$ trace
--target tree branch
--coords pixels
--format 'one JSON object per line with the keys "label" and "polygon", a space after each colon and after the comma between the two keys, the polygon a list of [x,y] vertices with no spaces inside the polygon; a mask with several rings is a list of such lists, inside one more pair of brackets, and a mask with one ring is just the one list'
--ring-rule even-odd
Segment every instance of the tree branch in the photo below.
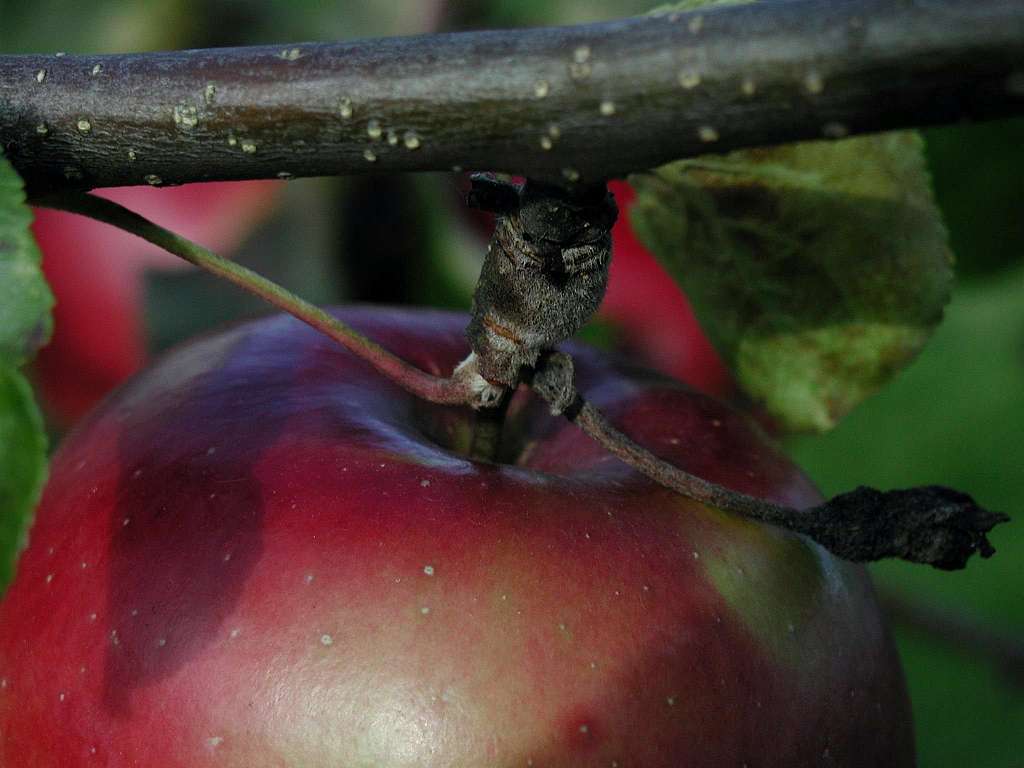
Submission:
{"label": "tree branch", "polygon": [[56,189],[396,171],[448,170],[454,166],[519,173],[546,181],[593,180],[645,169],[677,158],[742,147],[1022,113],[1024,109],[1024,5],[1018,0],[793,0],[647,17],[573,27],[464,33],[341,43],[99,56],[0,56],[0,146],[22,175],[32,196]]}

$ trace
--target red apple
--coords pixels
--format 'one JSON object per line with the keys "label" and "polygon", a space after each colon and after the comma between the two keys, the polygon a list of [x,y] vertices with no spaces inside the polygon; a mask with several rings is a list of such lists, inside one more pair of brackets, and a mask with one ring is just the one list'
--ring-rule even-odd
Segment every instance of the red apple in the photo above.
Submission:
{"label": "red apple", "polygon": [[[14,768],[448,766],[903,766],[913,764],[910,713],[900,666],[864,571],[785,531],[751,523],[690,502],[642,478],[533,401],[517,400],[507,425],[512,463],[476,463],[457,453],[472,422],[467,410],[429,406],[403,392],[330,341],[288,317],[250,323],[177,349],[105,402],[62,444],[15,580],[0,607],[0,765]],[[620,366],[574,346],[583,391],[634,437],[695,474],[784,504],[807,505],[819,500],[810,483],[743,415],[665,378]],[[448,373],[465,354],[464,317],[434,312],[348,310],[343,318],[426,370]]]}
{"label": "red apple", "polygon": [[[49,209],[37,209],[33,230],[43,255],[43,269],[56,297],[54,334],[50,344],[40,352],[34,368],[35,379],[51,419],[62,428],[71,425],[115,386],[143,366],[147,358],[143,310],[143,274],[147,268],[169,269],[189,266],[185,262],[123,231],[77,215]],[[135,187],[106,190],[97,193],[121,203],[187,237],[218,251],[232,251],[259,220],[267,216],[281,183],[277,182],[249,182],[241,183],[206,183],[166,189]]]}

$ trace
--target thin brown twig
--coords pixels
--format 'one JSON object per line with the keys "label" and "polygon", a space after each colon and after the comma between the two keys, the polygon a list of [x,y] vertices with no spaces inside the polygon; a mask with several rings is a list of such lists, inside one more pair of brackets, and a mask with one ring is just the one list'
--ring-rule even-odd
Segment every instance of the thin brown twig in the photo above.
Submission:
{"label": "thin brown twig", "polygon": [[113,201],[90,194],[65,193],[35,200],[33,204],[83,215],[112,225],[137,236],[263,299],[325,334],[362,359],[409,392],[427,401],[442,404],[468,405],[473,402],[472,392],[462,380],[434,376],[410,364],[314,305],[264,277],[158,225]]}
{"label": "thin brown twig", "polygon": [[930,564],[941,569],[961,569],[974,552],[988,558],[995,551],[985,535],[995,525],[1009,520],[1008,516],[979,507],[969,495],[937,485],[883,492],[864,487],[835,497],[815,507],[801,510],[776,504],[703,480],[660,458],[613,426],[598,409],[586,401],[575,387],[572,359],[564,353],[552,352],[542,357],[531,378],[531,388],[550,404],[553,413],[565,416],[622,461],[661,485],[697,501],[719,509],[804,534],[842,558],[855,561],[871,561],[891,557]]}

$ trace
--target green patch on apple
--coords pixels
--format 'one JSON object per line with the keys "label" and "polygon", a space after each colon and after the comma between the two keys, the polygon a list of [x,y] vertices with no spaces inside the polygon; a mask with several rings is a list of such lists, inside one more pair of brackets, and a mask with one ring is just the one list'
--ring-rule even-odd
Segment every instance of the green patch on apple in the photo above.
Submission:
{"label": "green patch on apple", "polygon": [[[824,555],[823,550],[795,536],[781,535],[775,530],[708,508],[705,513],[714,521],[717,539],[700,558],[708,576],[729,607],[763,647],[769,649],[779,663],[798,664],[805,649],[798,639],[806,625],[820,611],[831,585],[843,584],[844,576],[836,571],[842,567],[839,561]],[[770,606],[762,598],[765,591],[779,595],[781,600]]]}
{"label": "green patch on apple", "polygon": [[51,327],[50,311],[52,296],[40,270],[40,254],[29,232],[31,213],[26,205],[21,179],[0,154],[0,466],[3,470],[0,474],[0,592],[12,578],[17,554],[24,545],[28,524],[45,480],[47,443],[41,416],[28,384],[17,368],[29,360],[48,339]]}
{"label": "green patch on apple", "polygon": [[786,431],[825,432],[914,358],[941,318],[954,274],[946,230],[933,199],[920,136],[914,132],[896,132],[831,142],[806,142],[679,161],[630,179],[639,196],[631,212],[638,235],[685,288],[697,315],[744,390]]}

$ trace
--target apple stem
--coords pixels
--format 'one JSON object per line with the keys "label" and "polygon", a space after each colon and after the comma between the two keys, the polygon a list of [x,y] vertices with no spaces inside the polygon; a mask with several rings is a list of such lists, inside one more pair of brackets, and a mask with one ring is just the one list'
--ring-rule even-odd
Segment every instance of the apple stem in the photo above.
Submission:
{"label": "apple stem", "polygon": [[475,404],[476,396],[467,380],[461,377],[445,378],[432,375],[408,363],[321,309],[266,278],[162,227],[113,201],[90,194],[64,193],[32,200],[34,205],[75,213],[112,225],[137,236],[261,298],[325,334],[412,394],[433,403],[452,405]]}
{"label": "apple stem", "polygon": [[575,387],[573,361],[566,353],[550,352],[541,357],[530,381],[533,390],[549,403],[553,414],[565,416],[619,459],[656,482],[702,504],[805,534],[837,555],[852,561],[870,561],[891,557],[929,564],[942,569],[960,569],[975,551],[988,558],[995,551],[985,535],[996,524],[1010,520],[1006,515],[980,508],[969,495],[937,485],[884,492],[862,486],[810,509],[799,510],[737,492],[693,475],[660,458],[614,427],[596,407],[586,401]]}
{"label": "apple stem", "polygon": [[496,405],[476,409],[469,455],[472,460],[493,462],[498,460],[501,444],[501,440],[507,412],[514,390],[507,389]]}

